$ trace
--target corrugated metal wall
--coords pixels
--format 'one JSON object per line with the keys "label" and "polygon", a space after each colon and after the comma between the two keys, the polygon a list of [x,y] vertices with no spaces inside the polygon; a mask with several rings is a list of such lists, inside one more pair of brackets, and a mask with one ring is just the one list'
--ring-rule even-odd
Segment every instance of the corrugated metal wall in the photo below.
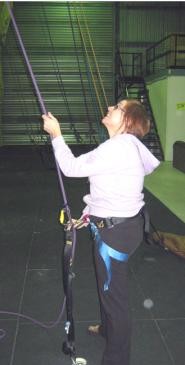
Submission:
{"label": "corrugated metal wall", "polygon": [[5,40],[6,34],[9,24],[9,18],[8,10],[4,2],[0,2],[0,145],[2,145],[2,108],[3,90],[3,84],[2,65],[2,46]]}
{"label": "corrugated metal wall", "polygon": [[[74,3],[66,2],[15,2],[14,7],[14,13],[37,81],[47,108],[57,116],[62,116],[62,129],[67,143],[92,143],[101,141],[102,132],[99,121],[102,113],[106,110],[106,103],[113,103],[114,86],[114,2],[78,2]],[[3,141],[5,145],[16,144],[44,143],[48,137],[41,132],[40,119],[40,111],[27,70],[16,44],[13,30],[9,29],[5,46],[3,50],[3,70],[5,89],[5,94],[3,106]],[[102,86],[103,84],[105,95]]]}
{"label": "corrugated metal wall", "polygon": [[185,32],[185,2],[151,2],[147,1],[141,2],[129,2],[125,1],[120,3],[121,8],[120,19],[120,45],[121,51],[128,52],[143,52],[143,61],[145,61],[145,50],[150,46],[157,42],[170,33],[174,33]]}

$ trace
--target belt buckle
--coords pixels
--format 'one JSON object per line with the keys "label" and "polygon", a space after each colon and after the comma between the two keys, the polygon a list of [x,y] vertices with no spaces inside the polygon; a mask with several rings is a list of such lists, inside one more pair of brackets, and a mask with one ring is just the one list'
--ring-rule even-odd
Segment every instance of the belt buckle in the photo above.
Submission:
{"label": "belt buckle", "polygon": [[96,224],[98,228],[104,228],[104,221],[102,220],[96,223]]}

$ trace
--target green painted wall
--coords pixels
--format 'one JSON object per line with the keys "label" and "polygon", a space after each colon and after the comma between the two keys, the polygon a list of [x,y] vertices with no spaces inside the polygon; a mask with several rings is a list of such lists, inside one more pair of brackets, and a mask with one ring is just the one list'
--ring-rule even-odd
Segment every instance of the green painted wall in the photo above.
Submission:
{"label": "green painted wall", "polygon": [[[115,47],[115,6],[113,2],[59,2],[19,1],[14,3],[14,14],[27,53],[41,93],[48,109],[61,119],[66,141],[70,144],[79,144],[79,133],[83,144],[98,143],[106,138],[105,134],[100,122],[102,115],[107,111],[107,105],[114,103],[114,60],[113,56]],[[3,106],[3,137],[5,145],[42,144],[49,142],[46,134],[42,131],[40,123],[40,110],[25,63],[15,38],[15,33],[11,26],[6,35],[6,46],[3,53],[3,67],[5,100]]]}
{"label": "green painted wall", "polygon": [[[179,141],[185,141],[185,76],[171,76],[169,75],[164,78],[157,80],[150,81],[147,86],[149,91],[150,98],[154,114],[163,149],[164,153],[164,157],[166,161],[173,161],[173,146],[174,142]],[[184,104],[184,111],[183,109],[183,102]],[[176,105],[181,103],[182,105]]]}
{"label": "green painted wall", "polygon": [[[166,142],[166,160],[173,160],[173,154],[172,147],[174,142],[180,140],[185,142],[185,76],[174,76],[168,77],[167,100],[167,115]],[[178,110],[183,108],[183,106],[180,106],[181,103],[184,103],[184,110]]]}
{"label": "green painted wall", "polygon": [[2,112],[3,94],[3,79],[2,60],[2,46],[5,40],[7,31],[8,29],[10,19],[7,7],[5,3],[4,2],[0,2],[0,145],[4,144],[3,143],[2,128]]}
{"label": "green painted wall", "polygon": [[2,110],[3,94],[3,87],[2,76],[3,78],[2,71],[2,61],[1,63],[2,56],[1,58],[2,53],[1,46],[0,47],[0,144],[1,146],[3,142],[2,139]]}

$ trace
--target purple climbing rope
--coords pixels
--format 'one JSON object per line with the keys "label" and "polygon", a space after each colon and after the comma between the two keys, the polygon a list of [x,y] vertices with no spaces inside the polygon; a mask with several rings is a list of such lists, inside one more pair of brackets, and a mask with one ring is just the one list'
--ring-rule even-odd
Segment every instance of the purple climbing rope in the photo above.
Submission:
{"label": "purple climbing rope", "polygon": [[[19,30],[17,25],[11,8],[10,3],[6,1],[6,3],[12,22],[17,38],[19,44],[24,57],[25,62],[26,64],[31,78],[40,107],[41,110],[43,114],[47,114],[47,110],[46,108],[40,91],[34,74],[25,49]],[[55,158],[56,167],[59,181],[59,183],[61,192],[63,197],[64,207],[65,210],[69,220],[73,227],[72,220],[70,209],[68,205],[66,194],[61,173],[60,168]],[[53,153],[54,155],[54,150]]]}

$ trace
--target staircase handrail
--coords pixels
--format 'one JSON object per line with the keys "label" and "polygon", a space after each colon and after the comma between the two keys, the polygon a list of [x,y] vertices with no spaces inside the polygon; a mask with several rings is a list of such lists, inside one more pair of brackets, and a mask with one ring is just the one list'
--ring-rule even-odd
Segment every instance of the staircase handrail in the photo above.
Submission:
{"label": "staircase handrail", "polygon": [[[117,101],[118,100],[120,95],[123,94],[123,90],[125,90],[125,95],[127,98],[127,77],[129,76],[134,77],[141,77],[142,74],[143,76],[142,67],[142,52],[126,52],[118,50],[117,49],[116,56],[116,67],[115,71],[116,75],[115,96],[115,100]],[[128,64],[123,62],[123,55],[127,56],[126,57],[131,55],[131,63]],[[131,73],[127,73],[127,67],[130,67],[131,71]],[[139,60],[138,64],[137,60]],[[139,67],[139,72],[138,70]]]}
{"label": "staircase handrail", "polygon": [[[154,44],[148,48],[147,47],[146,54],[146,74],[149,75],[153,73],[153,75],[156,71],[161,70],[168,68],[185,68],[185,55],[183,60],[181,57],[181,62],[178,63],[179,60],[177,56],[181,53],[181,54],[185,54],[185,38],[185,33],[170,33],[159,41]],[[184,47],[184,49],[183,49],[179,51],[179,40],[180,38],[184,38],[184,45],[180,45]]]}

